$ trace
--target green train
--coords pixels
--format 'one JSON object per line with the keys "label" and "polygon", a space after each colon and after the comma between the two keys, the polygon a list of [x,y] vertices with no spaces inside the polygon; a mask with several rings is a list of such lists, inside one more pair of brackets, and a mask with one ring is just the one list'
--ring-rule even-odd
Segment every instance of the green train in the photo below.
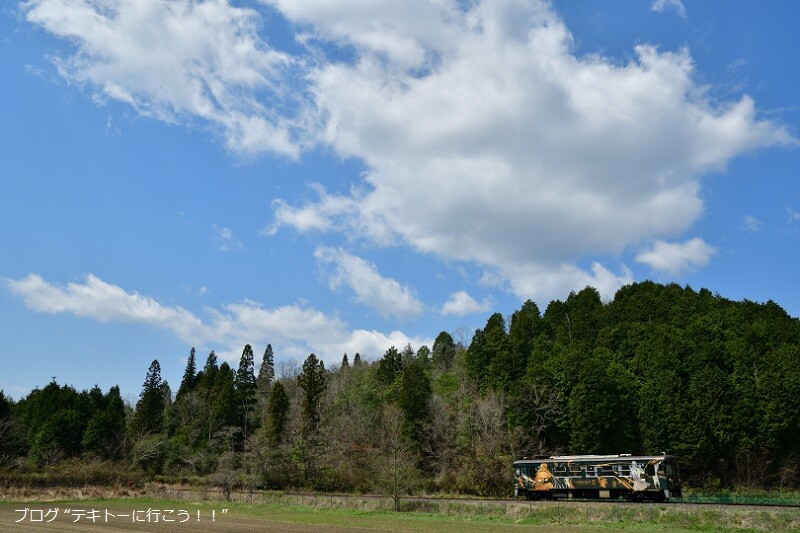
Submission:
{"label": "green train", "polygon": [[524,496],[528,499],[550,499],[593,498],[611,499],[624,498],[630,501],[641,501],[662,502],[674,497],[681,497],[681,484],[673,455],[663,455],[633,456],[629,454],[614,455],[590,455],[556,456],[545,459],[526,459],[515,461],[514,493],[516,497]]}

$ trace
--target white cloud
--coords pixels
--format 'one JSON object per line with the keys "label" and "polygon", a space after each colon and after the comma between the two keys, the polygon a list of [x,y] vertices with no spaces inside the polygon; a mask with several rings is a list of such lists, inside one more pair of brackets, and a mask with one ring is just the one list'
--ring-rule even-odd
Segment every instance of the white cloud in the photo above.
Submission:
{"label": "white cloud", "polygon": [[398,318],[415,316],[421,314],[424,310],[423,304],[416,298],[412,289],[402,285],[394,279],[381,276],[375,265],[356,256],[350,254],[339,248],[320,247],[315,250],[314,255],[320,265],[332,265],[332,270],[327,275],[329,286],[334,290],[345,284],[354,292],[356,301],[374,308],[384,316],[393,316]]}
{"label": "white cloud", "polygon": [[[292,21],[311,25],[317,36],[353,47],[357,58],[351,63],[329,61],[310,71],[311,89],[324,126],[321,137],[341,155],[361,158],[368,165],[363,184],[350,195],[332,195],[317,187],[320,200],[297,206],[279,200],[272,228],[294,227],[298,230],[339,231],[380,244],[403,243],[446,260],[474,261],[506,277],[522,299],[563,289],[581,289],[584,282],[615,284],[629,280],[630,273],[613,274],[601,264],[584,271],[574,265],[588,255],[615,255],[631,245],[687,231],[703,211],[699,178],[708,171],[722,169],[736,155],[765,146],[796,142],[782,126],[756,119],[754,102],[748,97],[715,105],[694,82],[689,51],[663,52],[648,44],[635,46],[636,60],[623,65],[599,56],[576,57],[570,50],[572,38],[562,21],[542,3],[485,1],[473,3],[467,11],[433,10],[424,25],[439,28],[449,37],[443,42],[407,28],[402,17],[396,22],[372,10],[350,25],[333,15],[348,2],[303,3],[303,8],[274,2]],[[361,32],[388,25],[426,51],[410,69],[410,56],[371,45]]]}
{"label": "white cloud", "polygon": [[717,250],[699,238],[694,238],[682,243],[669,243],[659,240],[655,241],[652,248],[637,255],[636,261],[648,265],[655,270],[673,275],[677,275],[706,265]]}
{"label": "white cloud", "polygon": [[442,313],[446,315],[452,315],[463,316],[469,314],[486,311],[490,309],[493,304],[491,299],[487,298],[480,302],[476,300],[465,291],[458,291],[452,294],[442,307]]}
{"label": "white cloud", "polygon": [[668,9],[674,9],[679,16],[685,19],[687,16],[685,8],[681,0],[655,0],[651,6],[651,11],[660,13],[664,13]]}
{"label": "white cloud", "polygon": [[338,362],[342,354],[358,352],[368,358],[378,357],[390,346],[431,344],[431,339],[412,338],[396,330],[386,334],[374,330],[350,329],[338,318],[304,305],[290,305],[266,308],[256,302],[248,301],[223,305],[222,310],[206,309],[208,317],[205,321],[179,306],[165,306],[152,298],[126,291],[118,286],[107,283],[90,274],[84,283],[69,283],[66,287],[52,284],[34,273],[19,280],[5,279],[5,284],[12,294],[22,299],[28,308],[36,312],[49,314],[66,313],[103,322],[139,323],[158,328],[170,333],[190,345],[206,344],[215,349],[222,358],[233,361],[237,360],[244,344],[264,345],[272,343],[277,353],[301,360],[313,351],[329,363]]}
{"label": "white cloud", "polygon": [[23,4],[27,20],[72,43],[76,50],[73,55],[56,59],[56,65],[67,80],[91,88],[97,101],[114,100],[131,105],[141,114],[169,122],[191,124],[196,119],[219,130],[229,148],[240,153],[255,153],[269,150],[296,158],[299,149],[292,135],[292,121],[277,110],[292,105],[292,92],[285,89],[286,69],[293,68],[293,59],[270,48],[258,35],[259,16],[255,10],[233,7],[225,0],[211,0],[204,2],[157,0],[94,0],[83,2],[60,0],[31,0]]}
{"label": "white cloud", "polygon": [[610,301],[621,286],[629,284],[634,281],[632,273],[627,267],[621,267],[621,274],[616,274],[597,262],[592,262],[591,272],[570,264],[563,264],[556,267],[543,267],[535,264],[510,266],[503,270],[503,276],[511,281],[513,291],[517,294],[524,295],[537,301],[544,302],[556,299],[561,299],[572,290],[579,290],[589,286],[596,288],[604,301]]}
{"label": "white cloud", "polygon": [[[367,169],[349,193],[333,193],[314,185],[318,199],[297,205],[290,198],[273,201],[274,219],[263,231],[267,236],[287,227],[302,232],[340,232],[381,245],[404,245],[442,259],[473,262],[503,278],[520,298],[582,288],[584,281],[612,286],[630,279],[627,269],[614,274],[604,265],[575,266],[592,257],[617,255],[629,247],[686,233],[702,213],[701,178],[706,172],[723,170],[732,158],[762,147],[798,143],[782,125],[758,117],[751,97],[721,102],[708,97],[709,89],[696,83],[689,50],[663,51],[650,44],[637,44],[628,63],[596,55],[577,56],[572,49],[573,37],[548,2],[524,0],[426,0],[357,2],[353,0],[262,0],[290,21],[306,51],[297,57],[275,51],[257,31],[261,18],[255,9],[236,8],[226,0],[168,2],[31,0],[25,10],[28,20],[73,43],[78,52],[57,62],[67,79],[90,86],[100,98],[127,102],[142,113],[168,121],[186,123],[199,119],[220,128],[233,149],[243,152],[271,151],[297,156],[302,146],[322,145],[342,157],[358,158]],[[680,1],[654,1],[653,10],[673,9],[685,14]]]}
{"label": "white cloud", "polygon": [[753,233],[760,230],[762,225],[762,221],[751,215],[747,215],[742,218],[742,230]]}
{"label": "white cloud", "polygon": [[70,283],[65,287],[54,285],[47,282],[39,275],[31,274],[20,280],[5,280],[12,294],[21,297],[31,310],[43,313],[67,313],[104,322],[112,321],[145,324],[169,330],[182,339],[187,341],[201,335],[203,328],[202,321],[181,307],[165,307],[153,299],[134,292],[130,293],[115,285],[108,284],[92,274],[88,275],[84,284]]}

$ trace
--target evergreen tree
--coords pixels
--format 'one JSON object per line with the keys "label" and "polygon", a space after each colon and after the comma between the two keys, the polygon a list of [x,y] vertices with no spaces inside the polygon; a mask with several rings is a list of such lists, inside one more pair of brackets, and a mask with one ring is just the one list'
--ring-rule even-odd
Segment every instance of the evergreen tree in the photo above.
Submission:
{"label": "evergreen tree", "polygon": [[203,368],[203,375],[206,376],[210,383],[213,383],[216,376],[216,372],[218,371],[217,357],[213,349],[209,354]]}
{"label": "evergreen tree", "polygon": [[154,432],[162,432],[164,424],[164,411],[165,405],[162,385],[160,364],[157,359],[152,361],[147,373],[146,377],[139,400],[136,406],[136,426],[138,433],[143,434]]}
{"label": "evergreen tree", "polygon": [[449,333],[442,331],[437,336],[434,342],[431,355],[432,361],[435,367],[441,371],[448,371],[452,365],[456,352],[456,346],[452,337]]}
{"label": "evergreen tree", "polygon": [[223,362],[216,371],[215,379],[210,392],[208,404],[210,408],[210,412],[208,430],[209,441],[214,433],[225,427],[237,425],[237,407],[235,393],[235,374],[227,362]]}
{"label": "evergreen tree", "polygon": [[397,400],[398,406],[404,414],[403,425],[405,434],[419,447],[421,445],[423,428],[429,417],[429,403],[432,391],[430,381],[425,371],[424,364],[418,360],[414,360],[403,368]]}
{"label": "evergreen tree", "polygon": [[477,330],[465,357],[467,374],[482,388],[489,386],[501,390],[505,390],[508,384],[509,376],[504,361],[508,354],[508,338],[505,328],[505,321],[500,313],[494,313],[488,320],[483,330]]}
{"label": "evergreen tree", "polygon": [[282,382],[276,382],[271,389],[267,403],[266,416],[266,434],[268,443],[272,446],[278,446],[283,440],[284,430],[289,413],[289,399]]}
{"label": "evergreen tree", "polygon": [[343,356],[341,366],[342,369],[346,369],[350,367],[349,361],[347,353],[346,352]]}
{"label": "evergreen tree", "polygon": [[385,352],[383,357],[378,362],[377,376],[382,383],[387,384],[393,383],[402,370],[403,366],[402,356],[394,346],[392,346]]}
{"label": "evergreen tree", "polygon": [[362,364],[362,359],[360,355],[361,354],[357,352],[354,357],[353,362],[353,366],[356,367],[360,367]]}
{"label": "evergreen tree", "polygon": [[236,374],[235,383],[235,398],[237,409],[237,418],[245,438],[249,435],[254,419],[254,414],[256,403],[256,394],[257,388],[256,379],[254,371],[254,355],[251,347],[248,343],[243,351]]}
{"label": "evergreen tree", "polygon": [[431,350],[426,345],[422,345],[417,351],[416,358],[422,362],[426,367],[430,364],[431,358]]}
{"label": "evergreen tree", "polygon": [[214,418],[218,410],[214,405],[212,401],[212,394],[219,370],[217,363],[217,357],[213,349],[207,357],[206,361],[202,370],[197,373],[195,380],[194,399],[193,403],[195,407],[194,419],[192,423],[193,428],[192,433],[196,442],[207,442],[213,433],[215,423]]}
{"label": "evergreen tree", "polygon": [[262,397],[266,398],[269,394],[272,386],[275,380],[275,372],[273,350],[271,344],[268,344],[264,352],[257,380],[257,384],[258,390]]}
{"label": "evergreen tree", "polygon": [[82,446],[83,452],[105,459],[119,459],[122,455],[126,423],[124,406],[118,386],[113,386],[103,400],[104,408],[94,412],[82,437]]}
{"label": "evergreen tree", "polygon": [[302,401],[302,433],[305,440],[315,441],[320,420],[321,407],[320,403],[326,388],[326,376],[323,362],[316,357],[312,352],[305,361],[302,367],[302,372],[298,377],[298,386],[303,390]]}
{"label": "evergreen tree", "polygon": [[195,348],[192,346],[182,380],[176,395],[176,401],[194,388],[196,381],[196,371]]}

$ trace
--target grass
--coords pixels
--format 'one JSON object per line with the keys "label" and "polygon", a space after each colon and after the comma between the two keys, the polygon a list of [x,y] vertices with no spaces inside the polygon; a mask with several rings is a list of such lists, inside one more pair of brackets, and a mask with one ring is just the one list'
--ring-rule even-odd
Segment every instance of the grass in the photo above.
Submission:
{"label": "grass", "polygon": [[685,491],[682,501],[690,503],[694,502],[707,503],[730,503],[760,505],[796,505],[800,504],[800,491],[792,491],[740,490],[721,490],[707,491],[700,489],[691,489]]}
{"label": "grass", "polygon": [[[269,501],[252,503],[195,501],[157,497],[70,499],[37,504],[41,509],[51,506],[125,510],[140,509],[185,509],[194,516],[198,510],[203,517],[209,517],[214,509],[220,526],[235,521],[305,525],[323,528],[357,528],[399,531],[457,531],[464,533],[483,531],[565,531],[586,533],[617,530],[668,533],[708,531],[728,531],[781,533],[800,530],[800,514],[795,510],[761,510],[734,508],[693,508],[679,505],[623,504],[583,502],[577,503],[522,502],[514,503],[405,501],[401,512],[397,513],[381,508],[370,498],[323,497],[276,495]],[[10,520],[5,516],[20,504],[9,503],[0,505],[0,529]]]}

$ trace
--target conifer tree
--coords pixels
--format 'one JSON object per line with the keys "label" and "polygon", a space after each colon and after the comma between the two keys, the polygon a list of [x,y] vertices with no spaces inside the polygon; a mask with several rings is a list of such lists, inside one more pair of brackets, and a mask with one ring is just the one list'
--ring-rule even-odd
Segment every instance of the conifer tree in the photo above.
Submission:
{"label": "conifer tree", "polygon": [[341,367],[343,369],[349,368],[350,366],[348,357],[347,353],[344,353],[342,360]]}
{"label": "conifer tree", "polygon": [[195,348],[192,346],[182,380],[176,395],[176,401],[194,388],[196,380],[196,369]]}
{"label": "conifer tree", "polygon": [[268,443],[272,446],[278,446],[283,440],[283,435],[286,422],[288,418],[289,410],[289,398],[282,383],[276,382],[271,389],[267,403],[266,416],[266,434]]}
{"label": "conifer tree", "polygon": [[326,388],[326,380],[324,364],[313,352],[305,361],[302,368],[302,372],[298,377],[298,385],[303,390],[302,403],[302,416],[303,420],[302,431],[304,439],[309,440],[315,440],[320,420],[320,402]]}
{"label": "conifer tree", "polygon": [[143,388],[136,406],[136,425],[139,433],[144,434],[162,431],[164,423],[164,397],[162,387],[161,372],[160,365],[157,359],[152,361],[147,373]]}
{"label": "conifer tree", "polygon": [[208,438],[210,439],[216,431],[226,426],[236,426],[237,416],[237,409],[235,394],[235,373],[230,367],[227,362],[223,362],[216,371],[214,382],[209,395],[209,401],[210,413],[208,431]]}
{"label": "conifer tree", "polygon": [[253,420],[253,414],[255,409],[257,384],[254,369],[254,355],[251,347],[248,343],[244,348],[236,374],[235,383],[235,398],[237,413],[238,424],[242,429],[245,438],[249,435]]}
{"label": "conifer tree", "polygon": [[259,393],[265,398],[269,395],[272,386],[275,380],[275,374],[273,350],[271,344],[268,344],[265,350],[257,379],[257,385]]}
{"label": "conifer tree", "polygon": [[455,357],[456,351],[456,346],[452,336],[448,333],[443,331],[439,333],[434,342],[431,355],[432,361],[435,367],[442,371],[449,370]]}
{"label": "conifer tree", "polygon": [[301,431],[300,454],[306,483],[313,486],[319,483],[318,466],[322,453],[319,438],[319,429],[321,414],[321,400],[326,390],[326,375],[323,362],[312,353],[305,361],[302,368],[302,373],[297,377],[298,385],[302,391],[301,413],[302,419]]}
{"label": "conifer tree", "polygon": [[378,362],[377,377],[378,375],[379,380],[385,384],[392,384],[403,368],[403,361],[400,353],[393,345],[385,352],[383,357]]}
{"label": "conifer tree", "polygon": [[362,364],[362,359],[360,355],[361,354],[357,352],[354,357],[353,362],[353,366],[356,367],[360,367]]}
{"label": "conifer tree", "polygon": [[404,415],[403,429],[405,433],[418,447],[421,443],[422,437],[422,430],[429,416],[429,401],[432,393],[430,381],[425,371],[423,362],[416,359],[403,368],[397,399],[398,405]]}

